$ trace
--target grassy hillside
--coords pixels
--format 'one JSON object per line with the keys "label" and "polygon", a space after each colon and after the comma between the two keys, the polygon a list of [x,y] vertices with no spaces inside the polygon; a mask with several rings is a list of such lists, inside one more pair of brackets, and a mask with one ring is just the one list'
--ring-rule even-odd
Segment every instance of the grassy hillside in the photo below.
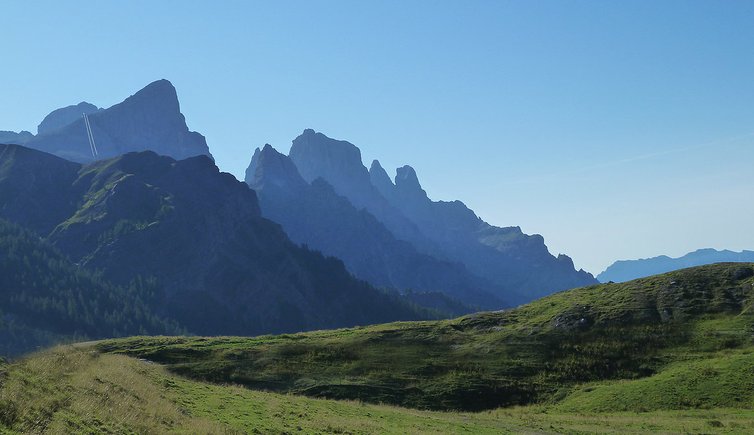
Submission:
{"label": "grassy hillside", "polygon": [[163,364],[174,373],[206,381],[238,384],[258,389],[338,399],[352,399],[426,409],[475,411],[515,405],[548,404],[572,411],[590,412],[621,409],[629,411],[727,407],[750,409],[754,404],[754,373],[751,369],[754,323],[751,295],[754,290],[754,264],[720,264],[690,269],[621,284],[603,284],[559,293],[507,312],[482,313],[445,321],[394,323],[368,327],[254,338],[172,338],[138,337],[102,342],[96,347],[102,352],[129,354]]}
{"label": "grassy hillside", "polygon": [[39,353],[7,367],[0,366],[0,433],[261,433],[424,434],[457,433],[493,434],[516,433],[742,433],[754,431],[754,411],[735,409],[610,413],[570,413],[551,406],[520,407],[476,413],[439,412],[423,411],[349,401],[335,401],[255,391],[233,386],[211,384],[179,377],[158,365],[120,355],[101,354],[86,346],[66,346]]}

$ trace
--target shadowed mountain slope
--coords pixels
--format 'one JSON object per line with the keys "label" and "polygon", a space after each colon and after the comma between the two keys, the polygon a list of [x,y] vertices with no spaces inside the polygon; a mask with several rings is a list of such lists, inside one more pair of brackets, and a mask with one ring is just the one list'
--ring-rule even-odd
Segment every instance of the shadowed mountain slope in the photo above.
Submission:
{"label": "shadowed mountain slope", "polygon": [[501,307],[505,303],[491,294],[492,285],[468,273],[461,264],[443,261],[419,252],[408,242],[396,239],[390,231],[367,210],[358,209],[344,197],[337,194],[329,184],[320,177],[309,183],[302,178],[292,160],[267,145],[262,149],[256,150],[246,174],[246,181],[258,194],[263,215],[281,224],[292,240],[343,260],[347,268],[356,276],[377,286],[428,292],[441,292],[466,304],[491,309]]}
{"label": "shadowed mountain slope", "polygon": [[279,225],[261,217],[255,192],[229,174],[220,172],[208,157],[200,156],[179,161],[150,152],[133,153],[83,166],[47,154],[17,146],[8,145],[0,163],[0,216],[21,224],[31,223],[33,229],[83,269],[101,271],[104,278],[125,285],[138,277],[154,279],[162,295],[154,308],[158,314],[174,319],[191,332],[203,334],[255,334],[324,328],[423,317],[415,308],[352,277],[340,261],[296,246],[287,237]]}
{"label": "shadowed mountain slope", "polygon": [[[184,117],[181,113],[176,91],[172,84],[166,80],[157,80],[122,102],[104,110],[96,110],[95,106],[85,103],[56,110],[46,117],[39,127],[40,134],[23,143],[29,147],[57,155],[76,162],[89,162],[100,159],[105,159],[129,152],[149,150],[178,159],[201,155],[211,156],[205,140],[201,134],[189,131]],[[94,156],[90,146],[85,124],[82,117],[83,113],[88,113],[90,123],[98,154]]]}
{"label": "shadowed mountain slope", "polygon": [[137,280],[126,286],[116,286],[76,266],[55,249],[29,231],[0,219],[0,355],[15,355],[51,345],[62,340],[82,340],[148,333],[155,334],[174,334],[184,332],[176,323],[157,316],[151,308],[155,300],[155,289],[150,283]]}
{"label": "shadowed mountain slope", "polygon": [[445,260],[462,263],[471,272],[495,285],[498,289],[498,298],[519,302],[532,299],[558,290],[596,283],[595,279],[584,270],[576,271],[570,258],[564,255],[551,256],[540,235],[525,235],[518,227],[499,228],[484,222],[460,201],[447,202],[430,200],[421,186],[413,168],[406,166],[398,169],[394,184],[376,160],[369,171],[363,165],[359,149],[350,143],[329,138],[312,130],[305,130],[292,144],[290,156],[304,179],[310,182],[320,177],[332,186],[336,193],[345,197],[357,208],[365,208],[379,220],[399,239],[413,243],[417,250]]}

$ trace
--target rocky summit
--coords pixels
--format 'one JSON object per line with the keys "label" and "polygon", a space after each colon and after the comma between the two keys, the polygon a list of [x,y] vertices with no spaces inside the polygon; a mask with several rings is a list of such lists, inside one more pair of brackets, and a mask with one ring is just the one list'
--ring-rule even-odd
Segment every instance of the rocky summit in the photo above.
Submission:
{"label": "rocky summit", "polygon": [[[525,235],[519,227],[497,227],[486,223],[460,201],[432,201],[423,190],[415,170],[407,165],[397,169],[395,177],[393,181],[377,160],[373,161],[369,170],[363,165],[359,148],[346,141],[333,139],[308,128],[293,141],[289,157],[303,180],[313,185],[324,182],[332,192],[345,199],[357,210],[363,210],[382,225],[397,240],[411,245],[414,251],[446,263],[462,266],[466,274],[476,276],[477,288],[491,293],[499,300],[512,305],[560,290],[597,283],[594,277],[582,270],[576,271],[570,258],[562,254],[556,257],[550,254],[541,235]],[[282,222],[287,231],[301,234],[300,239],[319,249],[330,250],[343,240],[343,234],[336,231],[324,232],[314,230],[312,221],[305,219],[294,224],[289,216],[295,214],[292,209],[284,210],[280,207],[270,207],[274,219]],[[263,177],[259,179],[258,151],[252,160],[246,180],[253,187],[263,193],[263,202],[282,204],[283,193],[281,189],[272,190],[260,185]],[[338,252],[348,265],[356,253]],[[305,234],[317,234],[318,238],[306,237]],[[416,274],[421,276],[425,270],[416,269]],[[292,172],[291,164],[286,171]],[[276,161],[283,158],[278,155]]]}
{"label": "rocky summit", "polygon": [[[25,142],[27,146],[59,156],[69,160],[84,163],[114,157],[128,152],[150,150],[159,154],[181,159],[199,155],[211,156],[205,138],[199,133],[190,131],[181,112],[176,90],[168,80],[157,80],[120,103],[101,111],[89,103],[85,103],[56,110],[46,117],[39,126],[39,134]],[[84,113],[88,115],[94,147],[90,142],[87,126],[83,117]]]}
{"label": "rocky summit", "polygon": [[[149,283],[150,295],[145,302],[153,314],[195,334],[228,334],[251,335],[348,326],[386,321],[428,318],[429,314],[404,301],[396,295],[383,292],[351,276],[338,258],[328,258],[292,243],[279,225],[261,216],[256,193],[230,174],[220,172],[211,159],[204,155],[178,160],[149,151],[134,152],[84,165],[18,145],[2,145],[0,149],[0,218],[26,227],[35,234],[34,239],[63,254],[72,265],[56,274],[79,268],[122,288],[138,283]],[[3,305],[3,313],[12,307]]]}
{"label": "rocky summit", "polygon": [[309,183],[301,176],[291,158],[267,146],[256,150],[246,174],[246,181],[258,194],[263,215],[281,224],[292,240],[343,260],[348,270],[357,277],[377,286],[418,292],[422,295],[411,293],[413,299],[423,305],[430,297],[427,293],[439,292],[465,304],[468,308],[452,309],[454,313],[469,311],[473,308],[496,309],[509,304],[495,295],[490,283],[473,275],[460,263],[447,261],[420,252],[410,243],[399,239],[367,209],[359,209],[344,196],[337,193],[332,185],[319,176]]}

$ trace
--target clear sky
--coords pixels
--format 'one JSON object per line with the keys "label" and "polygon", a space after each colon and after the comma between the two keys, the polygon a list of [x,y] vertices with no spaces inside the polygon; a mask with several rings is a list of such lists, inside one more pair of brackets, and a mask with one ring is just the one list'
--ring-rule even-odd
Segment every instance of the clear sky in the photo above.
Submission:
{"label": "clear sky", "polygon": [[115,104],[152,81],[166,77],[176,86],[189,127],[204,134],[220,168],[241,178],[254,148],[268,142],[283,152],[305,127],[360,146],[366,165],[378,157],[388,171],[403,164],[412,164],[432,199],[461,199],[492,225],[520,225],[525,232],[543,234],[551,252],[572,255],[576,264],[596,274],[615,260],[667,254],[674,256],[702,247],[754,250],[754,2],[740,1],[385,1],[203,1],[91,1],[49,2],[0,0],[0,57],[0,130],[35,130],[38,123],[50,110],[85,100],[103,107]]}

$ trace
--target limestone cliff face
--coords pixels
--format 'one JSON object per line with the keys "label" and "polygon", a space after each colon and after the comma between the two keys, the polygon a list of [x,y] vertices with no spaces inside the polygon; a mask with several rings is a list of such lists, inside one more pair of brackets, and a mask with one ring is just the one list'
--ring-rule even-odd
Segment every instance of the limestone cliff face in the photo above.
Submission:
{"label": "limestone cliff face", "polygon": [[[497,227],[486,223],[460,201],[432,201],[422,188],[415,170],[409,166],[398,168],[393,182],[377,160],[373,162],[369,171],[362,164],[358,148],[348,142],[334,140],[308,129],[304,134],[295,140],[291,152],[291,158],[307,180],[320,177],[332,185],[337,193],[347,198],[357,207],[365,207],[401,239],[395,228],[415,228],[421,234],[414,239],[429,241],[425,246],[433,246],[431,254],[444,259],[461,263],[471,272],[497,285],[499,298],[521,302],[530,300],[555,291],[596,283],[595,278],[583,270],[575,271],[572,261],[565,254],[557,257],[550,254],[541,235],[525,235],[518,227]],[[389,221],[381,210],[391,210]],[[394,222],[401,222],[403,226],[396,226]]]}
{"label": "limestone cliff face", "polygon": [[263,149],[256,150],[246,173],[246,181],[258,194],[263,215],[281,224],[292,240],[341,259],[349,270],[357,277],[380,287],[427,292],[441,292],[470,306],[488,309],[496,309],[507,304],[492,294],[492,285],[468,272],[461,263],[445,261],[420,252],[410,243],[400,240],[366,209],[358,209],[345,196],[339,195],[329,183],[319,176],[309,184],[301,176],[290,158],[265,145]]}
{"label": "limestone cliff face", "polygon": [[371,182],[369,172],[362,163],[360,150],[349,142],[332,139],[311,129],[307,129],[293,141],[289,156],[304,179],[309,183],[320,177],[331,185],[337,194],[345,197],[358,209],[364,209],[368,211],[384,224],[398,239],[410,242],[421,252],[442,257],[438,252],[438,248],[424,235],[420,229],[392,205],[386,199]]}
{"label": "limestone cliff face", "polygon": [[[205,139],[201,134],[189,131],[182,113],[175,88],[168,80],[160,80],[150,84],[122,102],[107,109],[92,111],[90,105],[83,106],[84,112],[76,114],[79,110],[77,106],[57,110],[49,115],[40,125],[40,134],[27,142],[26,145],[73,161],[84,163],[116,156],[129,152],[150,150],[159,154],[181,159],[201,155],[211,156]],[[91,149],[85,125],[82,116],[87,110],[98,154],[94,155]]]}

